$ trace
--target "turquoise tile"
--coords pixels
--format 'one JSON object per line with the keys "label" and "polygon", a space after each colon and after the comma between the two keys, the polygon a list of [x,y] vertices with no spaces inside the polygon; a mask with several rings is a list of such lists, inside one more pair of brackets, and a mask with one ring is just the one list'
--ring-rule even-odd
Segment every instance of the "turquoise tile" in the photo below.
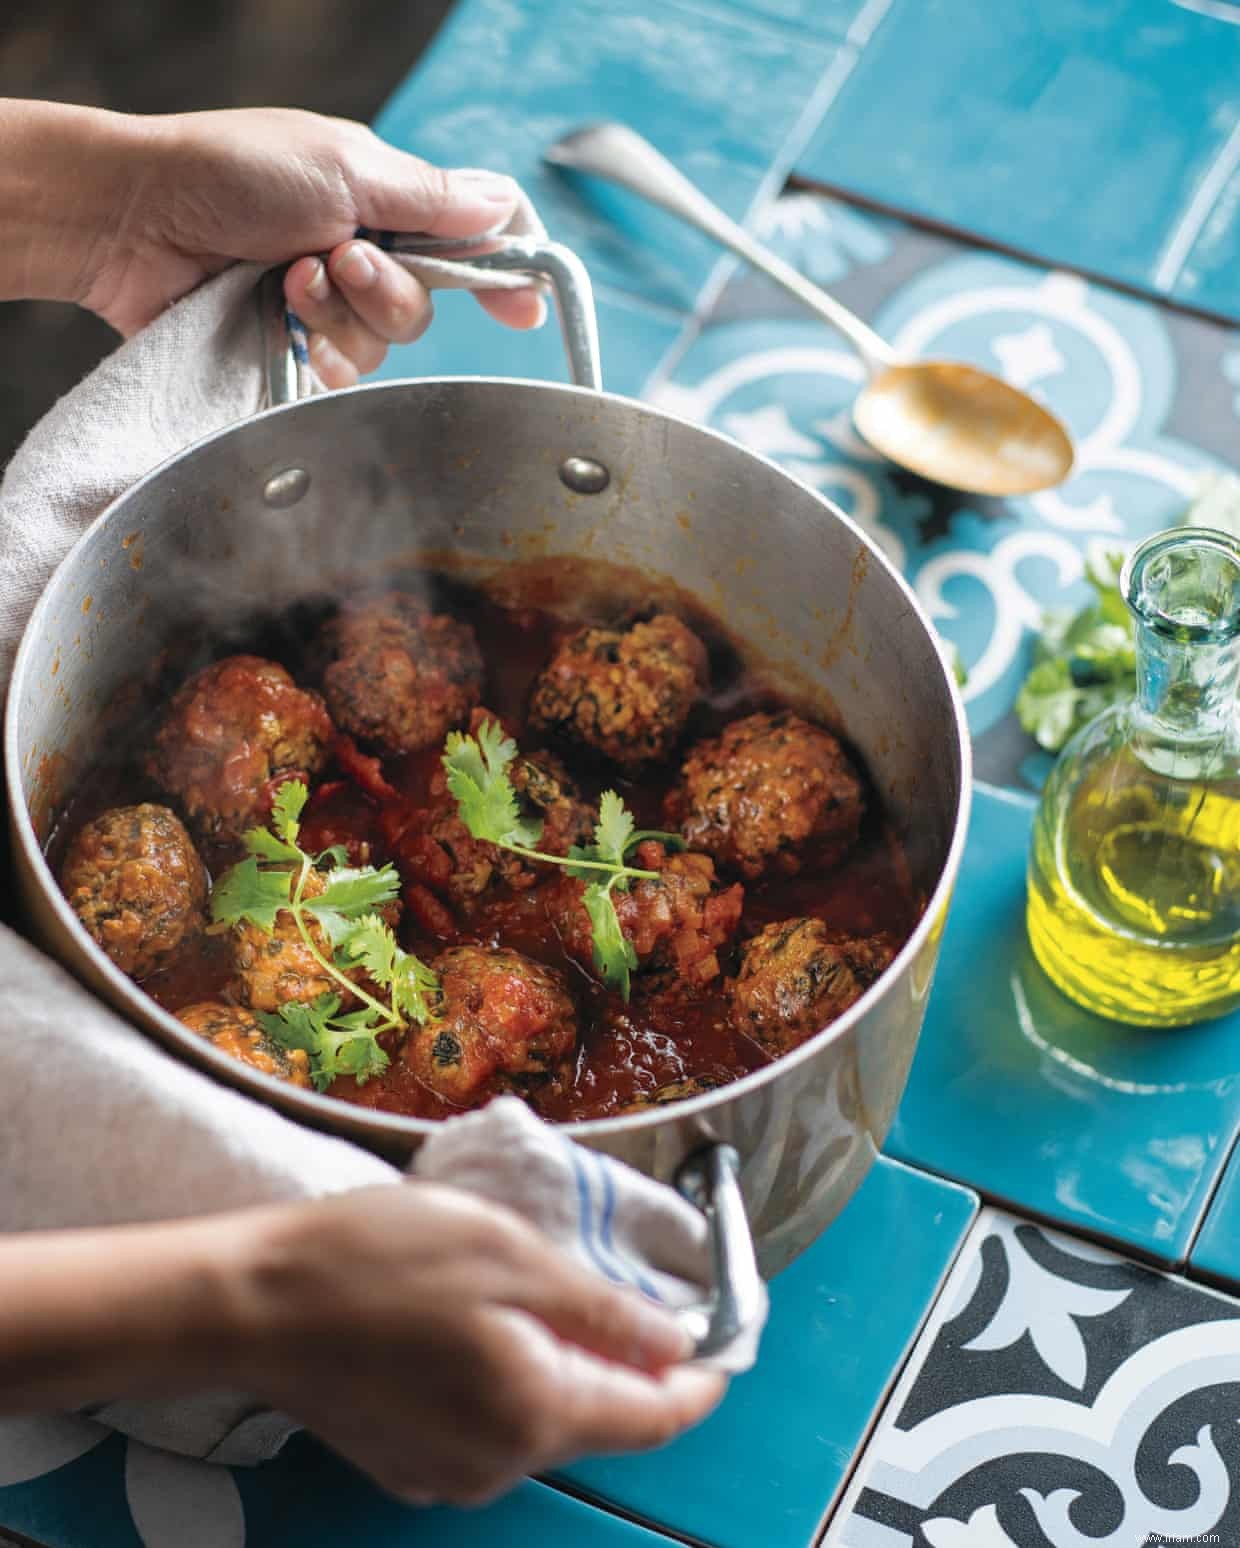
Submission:
{"label": "turquoise tile", "polygon": [[978,4],[976,0],[921,0],[896,5],[871,40],[798,162],[799,172],[1039,256],[1240,315],[1240,273],[1234,263],[1240,129],[1240,10],[1211,0],[1054,0],[1045,4]]}
{"label": "turquoise tile", "polygon": [[858,37],[866,38],[888,12],[894,0],[723,0],[723,4],[729,4],[760,17],[792,27],[804,32],[852,41]]}
{"label": "turquoise tile", "polygon": [[976,790],[969,841],[943,941],[939,967],[917,1056],[886,1149],[901,1159],[963,1181],[1015,1207],[1138,1249],[1169,1264],[1183,1262],[1240,1123],[1240,1014],[1169,1032],[1108,1022],[1082,1011],[1060,994],[1041,973],[1027,945],[1024,923],[1025,865],[1033,801],[983,788]]}
{"label": "turquoise tile", "polygon": [[663,213],[600,184],[579,185],[542,163],[543,148],[573,127],[602,116],[623,119],[649,138],[734,217],[743,219],[760,189],[779,179],[812,122],[808,109],[842,47],[735,9],[683,0],[640,0],[636,5],[616,6],[609,0],[550,0],[516,6],[509,0],[462,0],[411,76],[393,94],[375,122],[375,130],[394,143],[446,165],[484,165],[513,174],[524,184],[553,235],[577,249],[600,283],[675,309],[690,309],[719,255],[712,243]]}
{"label": "turquoise tile", "polygon": [[1222,1283],[1234,1289],[1240,1287],[1240,1144],[1233,1149],[1190,1254],[1189,1271],[1195,1276]]}
{"label": "turquoise tile", "polygon": [[315,1441],[299,1436],[276,1461],[250,1473],[234,1472],[245,1506],[248,1548],[411,1548],[496,1548],[529,1544],[544,1548],[658,1548],[668,1542],[664,1536],[613,1516],[537,1482],[527,1481],[495,1504],[481,1509],[411,1509],[388,1497]]}
{"label": "turquoise tile", "polygon": [[771,1284],[771,1315],[756,1368],[734,1380],[725,1402],[702,1426],[657,1453],[585,1460],[564,1471],[570,1483],[649,1522],[721,1548],[805,1548],[841,1483],[948,1270],[977,1209],[972,1193],[880,1158],[848,1208],[816,1244]]}
{"label": "turquoise tile", "polygon": [[[445,292],[435,295],[435,319],[426,334],[414,344],[393,347],[371,380],[448,375],[474,375],[516,377],[563,382],[569,379],[558,322],[553,312],[542,328],[523,333],[502,326],[489,317],[472,297],[462,292]],[[604,382],[609,390],[633,396],[638,395],[651,371],[679,335],[681,320],[620,296],[598,296],[597,307]]]}

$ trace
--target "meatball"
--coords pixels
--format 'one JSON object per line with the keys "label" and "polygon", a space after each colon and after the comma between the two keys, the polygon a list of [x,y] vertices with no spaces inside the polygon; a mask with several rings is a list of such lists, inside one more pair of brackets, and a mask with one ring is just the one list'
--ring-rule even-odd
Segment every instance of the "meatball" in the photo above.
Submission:
{"label": "meatball", "polygon": [[184,1008],[176,1013],[177,1019],[233,1057],[261,1071],[301,1087],[310,1086],[308,1053],[302,1049],[287,1050],[271,1039],[251,1012],[222,1002],[202,1002]]}
{"label": "meatball", "polygon": [[619,765],[633,766],[667,757],[677,740],[690,711],[708,679],[707,651],[699,638],[674,616],[660,613],[647,622],[640,622],[623,631],[587,627],[564,640],[535,683],[529,711],[530,728],[588,747]]}
{"label": "meatball", "polygon": [[[544,870],[489,842],[473,838],[457,812],[457,802],[448,790],[445,773],[438,768],[430,781],[430,805],[417,816],[396,845],[396,856],[403,874],[463,909],[498,884],[518,890],[530,888],[546,875]],[[524,815],[542,820],[542,833],[537,847],[549,854],[566,855],[573,845],[589,843],[593,828],[593,818],[559,759],[551,754],[539,753],[532,757],[518,756],[508,771]]]}
{"label": "meatball", "polygon": [[[276,915],[272,933],[247,920],[235,926],[232,933],[234,977],[233,991],[241,1004],[255,1011],[277,1012],[283,1003],[312,1001],[325,993],[341,994],[342,1002],[350,999],[337,980],[327,975],[299,933],[292,912],[283,908]],[[307,922],[308,931],[319,952],[331,961],[334,948],[321,924],[311,917]],[[316,897],[324,891],[326,883],[322,874],[312,871],[307,878],[302,897]],[[378,911],[388,924],[394,925],[399,918],[400,902],[392,901]],[[361,968],[350,969],[346,976],[361,984],[366,976]]]}
{"label": "meatball", "polygon": [[727,987],[732,1024],[776,1057],[801,1044],[843,1013],[882,973],[896,954],[893,943],[882,934],[867,938],[834,937],[823,922],[814,918],[800,918],[770,924],[743,947],[739,972]]}
{"label": "meatball", "polygon": [[[679,986],[696,989],[716,978],[721,971],[718,952],[736,933],[743,905],[743,888],[739,883],[723,888],[717,880],[712,859],[701,853],[669,853],[658,840],[647,840],[639,845],[629,863],[637,868],[656,871],[657,877],[632,881],[627,891],[613,887],[612,896],[621,931],[636,952],[639,971],[671,969]],[[588,968],[594,962],[591,924],[583,899],[586,883],[564,874],[548,895],[548,908],[565,950]]]}
{"label": "meatball", "polygon": [[436,1019],[410,1034],[401,1056],[426,1086],[450,1101],[463,1104],[473,1101],[493,1075],[543,1073],[564,1059],[576,1044],[576,1024],[573,1004],[557,972],[511,950],[466,945],[445,950],[431,964],[440,977],[440,999]]}
{"label": "meatball", "polygon": [[334,731],[320,695],[297,687],[286,670],[276,662],[240,654],[211,664],[187,680],[172,698],[155,738],[155,745],[147,760],[147,772],[162,788],[178,799],[192,823],[205,837],[226,841],[267,820],[275,791],[289,778],[309,779],[323,764]]}
{"label": "meatball", "polygon": [[323,690],[330,710],[339,727],[390,755],[407,754],[442,742],[449,730],[461,726],[480,697],[483,665],[472,627],[445,614],[433,614],[415,597],[398,592],[345,604],[321,633],[318,650],[327,661],[323,674]]}
{"label": "meatball", "polygon": [[794,874],[809,860],[824,866],[836,863],[857,839],[864,808],[861,781],[835,736],[789,712],[755,714],[728,725],[720,736],[696,744],[685,761],[679,785],[669,793],[666,804],[667,819],[677,827],[691,847],[711,854],[720,865],[753,880],[767,872]]}
{"label": "meatball", "polygon": [[161,805],[147,803],[108,810],[80,830],[67,851],[61,874],[61,889],[87,931],[121,971],[139,980],[166,963],[186,939],[198,933],[205,923],[206,872],[184,827],[173,811]]}

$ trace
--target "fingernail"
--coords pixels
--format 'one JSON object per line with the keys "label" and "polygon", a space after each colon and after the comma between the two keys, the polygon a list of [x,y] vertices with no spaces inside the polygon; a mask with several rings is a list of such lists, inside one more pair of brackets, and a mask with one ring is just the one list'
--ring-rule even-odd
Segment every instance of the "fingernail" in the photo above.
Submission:
{"label": "fingernail", "polygon": [[461,191],[468,197],[479,199],[489,204],[510,208],[517,202],[518,188],[513,179],[505,175],[480,169],[465,168],[453,170],[450,175],[453,182],[463,185]]}
{"label": "fingernail", "polygon": [[348,248],[344,254],[335,264],[336,278],[350,288],[357,289],[365,288],[373,284],[377,276],[377,268],[360,244],[354,244]]}
{"label": "fingernail", "polygon": [[320,302],[325,300],[329,297],[331,288],[325,265],[316,258],[311,276],[305,286],[306,293],[313,299]]}

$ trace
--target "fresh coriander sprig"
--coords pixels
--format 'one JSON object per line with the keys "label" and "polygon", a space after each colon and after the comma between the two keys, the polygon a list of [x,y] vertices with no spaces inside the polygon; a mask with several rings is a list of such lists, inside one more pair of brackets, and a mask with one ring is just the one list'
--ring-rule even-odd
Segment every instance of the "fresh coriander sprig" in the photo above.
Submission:
{"label": "fresh coriander sprig", "polygon": [[[212,895],[212,915],[217,927],[231,927],[247,921],[272,934],[279,912],[289,913],[299,938],[326,979],[339,987],[308,1003],[286,1002],[276,1014],[259,1013],[259,1021],[272,1038],[285,1048],[304,1048],[310,1055],[311,1078],[323,1090],[337,1075],[350,1074],[361,1084],[388,1066],[388,1055],[377,1040],[381,1035],[432,1020],[439,987],[437,976],[413,954],[403,951],[377,910],[396,896],[401,882],[394,866],[352,868],[342,863],[347,857],[338,845],[316,856],[300,848],[300,816],[309,794],[301,781],[286,781],[273,802],[270,828],[251,828],[241,837],[249,856],[219,878]],[[360,966],[388,997],[388,1004],[354,981],[345,970]],[[317,924],[331,945],[331,955],[321,950],[311,924]],[[360,1001],[360,1008],[340,1014],[345,995]],[[306,895],[311,875],[319,877],[320,887]]]}
{"label": "fresh coriander sprig", "polygon": [[631,942],[624,936],[615,907],[613,890],[626,890],[633,879],[657,879],[659,872],[630,866],[626,858],[639,843],[652,838],[673,849],[685,847],[678,835],[652,830],[636,830],[633,817],[615,790],[603,791],[592,844],[571,847],[567,856],[553,855],[536,847],[542,835],[542,821],[523,814],[508,771],[518,752],[515,744],[494,721],[483,721],[475,736],[452,731],[447,738],[443,760],[449,791],[457,801],[458,813],[471,835],[523,857],[562,867],[585,884],[582,900],[591,923],[594,965],[604,982],[628,1000],[637,957]]}

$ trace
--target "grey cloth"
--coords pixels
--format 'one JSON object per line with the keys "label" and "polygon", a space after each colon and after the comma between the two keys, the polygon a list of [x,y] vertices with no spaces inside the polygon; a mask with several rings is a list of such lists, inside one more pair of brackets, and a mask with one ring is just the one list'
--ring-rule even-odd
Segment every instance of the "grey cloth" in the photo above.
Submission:
{"label": "grey cloth", "polygon": [[[6,1094],[6,1118],[0,1133],[0,1232],[159,1220],[271,1201],[303,1199],[401,1179],[399,1171],[349,1143],[310,1131],[180,1063],[111,1012],[20,937],[0,927],[0,1087]],[[54,568],[90,522],[136,479],[192,442],[258,410],[262,393],[262,334],[255,292],[262,268],[239,264],[170,308],[58,403],[18,450],[0,487],[0,692],[6,687],[25,619]],[[598,1272],[617,1274],[592,1256],[570,1218],[576,1147],[516,1104],[523,1117],[501,1104],[489,1126],[474,1116],[447,1124],[424,1153],[428,1174],[486,1194],[528,1214]],[[173,1403],[111,1401],[91,1410],[103,1422],[155,1446],[209,1460],[247,1465],[272,1457],[295,1427],[287,1417],[262,1410],[242,1393],[208,1393]],[[615,1163],[607,1163],[614,1237],[630,1278],[650,1275],[650,1285],[675,1305],[699,1298],[705,1266],[701,1218],[675,1195]],[[423,271],[427,280],[494,288],[502,277],[453,266],[453,274]],[[738,1350],[738,1369],[753,1356]]]}

